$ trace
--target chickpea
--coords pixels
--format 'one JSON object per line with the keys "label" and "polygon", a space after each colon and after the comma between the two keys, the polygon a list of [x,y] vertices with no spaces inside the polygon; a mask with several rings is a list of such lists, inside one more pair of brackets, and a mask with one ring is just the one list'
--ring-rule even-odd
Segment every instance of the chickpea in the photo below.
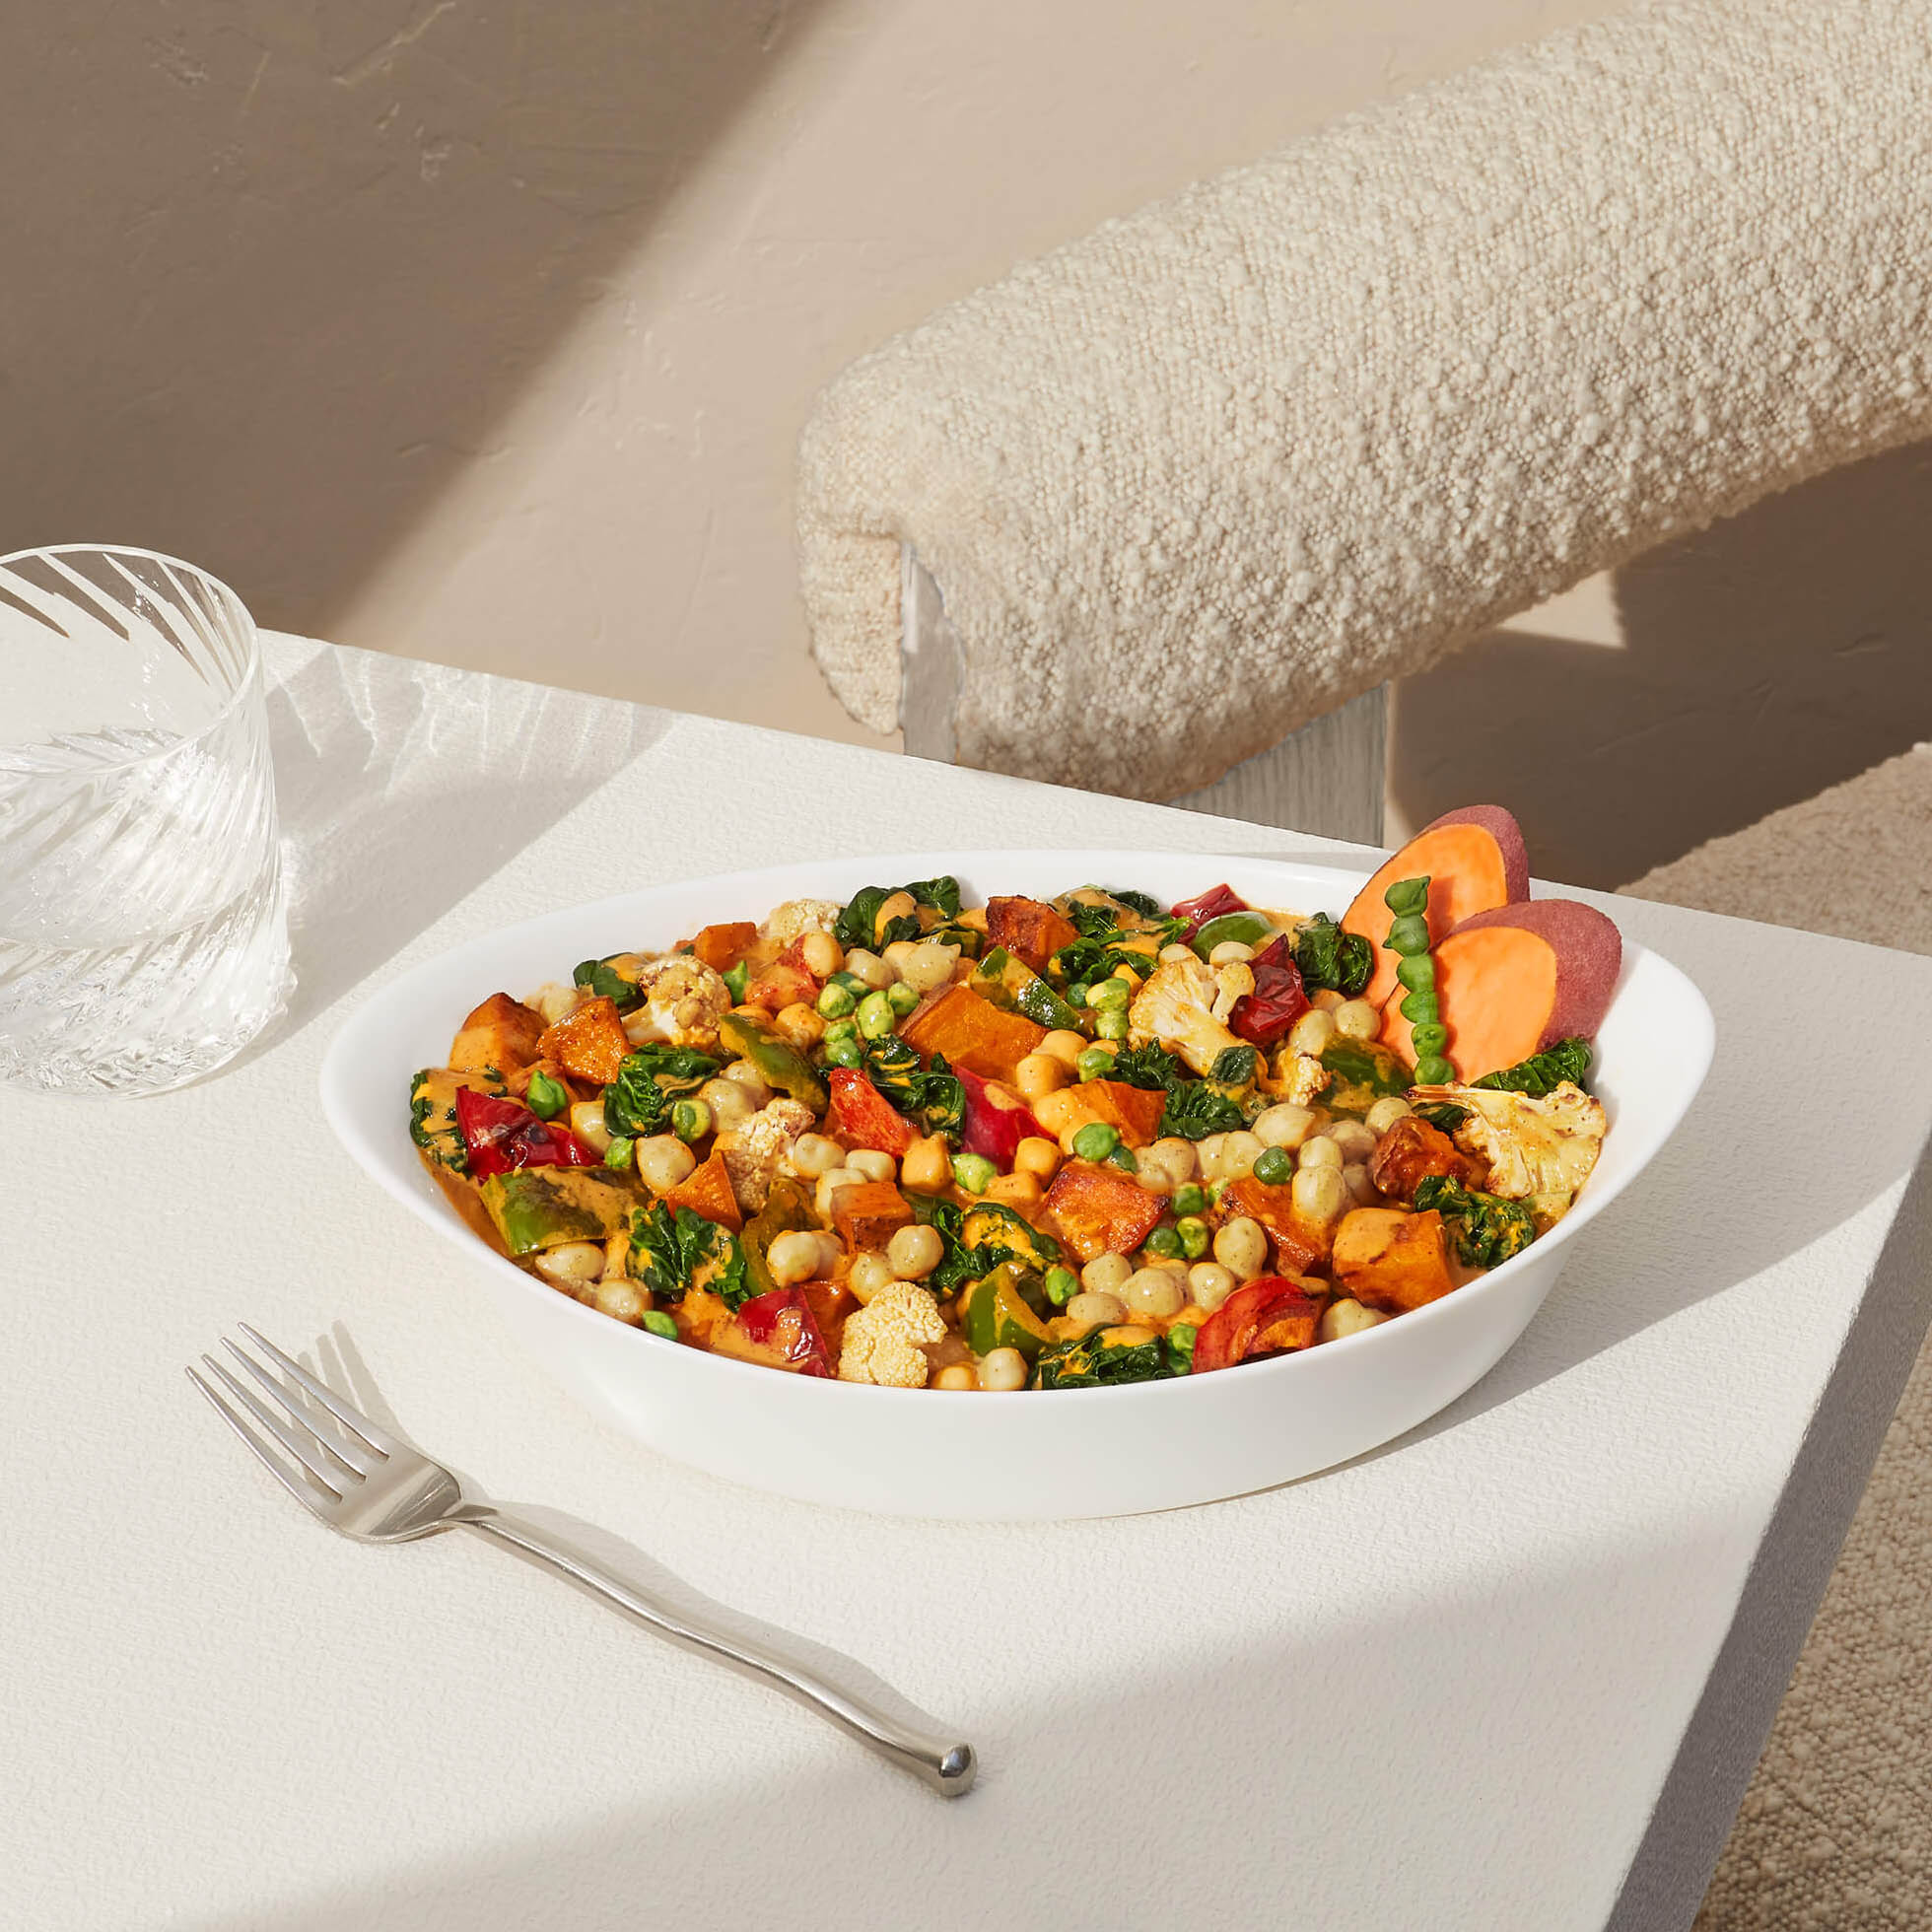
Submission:
{"label": "chickpea", "polygon": [[1184,942],[1177,941],[1162,948],[1157,956],[1160,963],[1176,963],[1193,960],[1196,956],[1191,946]]}
{"label": "chickpea", "polygon": [[801,1002],[794,1002],[779,1010],[772,1021],[773,1031],[790,1044],[802,1050],[813,1046],[823,1037],[827,1022],[812,1006]]}
{"label": "chickpea", "polygon": [[806,969],[818,980],[825,981],[842,968],[844,961],[844,950],[834,935],[828,932],[815,932],[803,935],[799,942],[799,956]]}
{"label": "chickpea", "polygon": [[1291,1151],[1299,1149],[1315,1129],[1318,1116],[1310,1108],[1290,1103],[1279,1103],[1267,1108],[1255,1118],[1252,1131],[1265,1146],[1278,1147]]}
{"label": "chickpea", "polygon": [[707,1081],[700,1090],[699,1096],[710,1109],[716,1131],[721,1134],[728,1132],[746,1122],[757,1109],[757,1104],[747,1089],[737,1081],[722,1077]]}
{"label": "chickpea", "polygon": [[1017,1349],[1010,1347],[999,1347],[990,1351],[979,1363],[978,1376],[980,1389],[990,1392],[1013,1392],[1024,1389],[1029,1373],[1025,1359]]}
{"label": "chickpea", "polygon": [[915,1140],[901,1159],[900,1181],[903,1188],[921,1194],[935,1196],[951,1186],[952,1176],[949,1144],[942,1137],[932,1136]]}
{"label": "chickpea", "polygon": [[1030,1103],[1058,1090],[1068,1083],[1070,1071],[1064,1061],[1044,1052],[1037,1052],[1021,1059],[1014,1070],[1014,1083],[1020,1095]]}
{"label": "chickpea", "polygon": [[1225,940],[1215,945],[1210,951],[1208,962],[1211,968],[1250,962],[1255,956],[1254,948],[1246,943],[1238,940]]}
{"label": "chickpea", "polygon": [[1378,1199],[1378,1191],[1375,1187],[1367,1165],[1353,1161],[1343,1168],[1343,1178],[1352,1200],[1357,1205],[1364,1206],[1373,1205]]}
{"label": "chickpea", "polygon": [[892,970],[879,955],[863,948],[853,948],[847,952],[844,963],[844,970],[860,980],[868,990],[881,991],[891,986],[894,976]]}
{"label": "chickpea", "polygon": [[1045,1095],[1032,1105],[1031,1110],[1042,1127],[1059,1138],[1064,1151],[1070,1152],[1070,1137],[1086,1120],[1075,1088],[1064,1088]]}
{"label": "chickpea", "polygon": [[895,1277],[906,1280],[922,1280],[937,1267],[943,1255],[943,1242],[937,1229],[930,1226],[915,1224],[899,1228],[889,1239],[885,1253]]}
{"label": "chickpea", "polygon": [[1334,1010],[1333,1018],[1337,1031],[1346,1037],[1361,1041],[1373,1040],[1380,1033],[1383,1021],[1380,1011],[1365,1000],[1353,999],[1346,1000]]}
{"label": "chickpea", "polygon": [[857,1169],[842,1166],[834,1168],[818,1177],[814,1198],[814,1207],[819,1218],[829,1221],[833,1218],[837,1195],[845,1188],[863,1184],[866,1177]]}
{"label": "chickpea", "polygon": [[974,1391],[978,1386],[974,1370],[965,1364],[955,1363],[940,1369],[929,1386],[937,1389],[955,1392]]}
{"label": "chickpea", "polygon": [[574,1103],[568,1112],[570,1132],[600,1155],[607,1152],[613,1138],[604,1120],[602,1101],[598,1099]]}
{"label": "chickpea", "polygon": [[1178,1137],[1168,1137],[1155,1141],[1138,1156],[1139,1165],[1137,1177],[1148,1191],[1164,1195],[1169,1194],[1195,1177],[1197,1155],[1194,1143]]}
{"label": "chickpea", "polygon": [[740,1060],[729,1064],[723,1070],[723,1077],[742,1087],[752,1099],[754,1110],[761,1109],[771,1100],[773,1091],[758,1069],[751,1062]]}
{"label": "chickpea", "polygon": [[1410,1116],[1412,1109],[1406,1100],[1398,1096],[1390,1096],[1378,1100],[1366,1111],[1365,1124],[1377,1138],[1385,1134],[1399,1121]]}
{"label": "chickpea", "polygon": [[1115,1295],[1135,1271],[1132,1263],[1124,1253],[1106,1253],[1085,1264],[1079,1274],[1082,1285],[1088,1292]]}
{"label": "chickpea", "polygon": [[1221,1263],[1203,1261],[1195,1264],[1189,1269],[1187,1277],[1189,1294],[1194,1304],[1203,1310],[1210,1313],[1220,1307],[1236,1285],[1235,1276]]}
{"label": "chickpea", "polygon": [[1070,1297],[1064,1312],[1067,1321],[1078,1325],[1078,1332],[1083,1334],[1092,1330],[1125,1320],[1127,1313],[1126,1305],[1116,1294],[1101,1292],[1084,1292]]}
{"label": "chickpea", "polygon": [[1309,1138],[1299,1151],[1297,1162],[1298,1169],[1329,1167],[1339,1169],[1346,1164],[1341,1144],[1329,1133]]}
{"label": "chickpea", "polygon": [[1075,1070],[1080,1053],[1090,1044],[1080,1032],[1068,1029],[1058,1029],[1048,1032],[1036,1051],[1060,1061],[1070,1070]]}
{"label": "chickpea", "polygon": [[1119,1294],[1130,1315],[1159,1319],[1168,1318],[1178,1313],[1186,1299],[1182,1284],[1171,1272],[1158,1268],[1144,1268],[1135,1272],[1121,1287]]}
{"label": "chickpea", "polygon": [[1259,1277],[1267,1270],[1269,1251],[1268,1239],[1259,1222],[1248,1216],[1237,1216],[1225,1222],[1215,1233],[1212,1246],[1213,1258],[1238,1280],[1243,1282]]}
{"label": "chickpea", "polygon": [[1385,1313],[1369,1309],[1354,1299],[1345,1297],[1331,1304],[1322,1315],[1317,1332],[1317,1343],[1332,1342],[1376,1326],[1389,1318]]}
{"label": "chickpea", "polygon": [[569,1015],[587,996],[583,989],[552,982],[540,987],[523,1002],[541,1015],[547,1024],[554,1026]]}
{"label": "chickpea", "polygon": [[1344,1001],[1344,996],[1338,991],[1331,989],[1320,989],[1310,996],[1310,1003],[1313,1008],[1327,1012],[1332,1018],[1335,1011]]}
{"label": "chickpea", "polygon": [[846,1150],[835,1140],[815,1133],[807,1132],[799,1136],[792,1144],[789,1159],[793,1171],[803,1178],[814,1179],[846,1164]]}
{"label": "chickpea", "polygon": [[601,1282],[596,1291],[594,1305],[600,1313],[630,1325],[639,1325],[646,1310],[645,1294],[630,1280],[620,1278]]}
{"label": "chickpea", "polygon": [[787,1231],[774,1238],[767,1253],[767,1265],[773,1279],[780,1286],[791,1286],[813,1278],[818,1275],[821,1256],[820,1235],[810,1231]]}
{"label": "chickpea", "polygon": [[886,946],[881,956],[896,980],[904,979],[906,964],[913,950],[915,942],[908,940],[898,940]]}
{"label": "chickpea", "polygon": [[868,1304],[877,1293],[900,1277],[891,1263],[888,1253],[877,1250],[862,1251],[855,1259],[848,1276],[847,1284],[854,1296],[862,1305]]}
{"label": "chickpea", "polygon": [[983,1198],[1011,1207],[1024,1208],[1037,1205],[1043,1197],[1044,1190],[1038,1177],[1030,1172],[1015,1172],[998,1176],[985,1188]]}
{"label": "chickpea", "polygon": [[1325,1130],[1326,1137],[1342,1149],[1345,1164],[1366,1161],[1374,1149],[1377,1137],[1373,1130],[1360,1121],[1343,1119],[1335,1122]]}
{"label": "chickpea", "polygon": [[535,1266],[538,1273],[554,1284],[573,1290],[581,1283],[596,1280],[603,1272],[605,1253],[602,1244],[588,1241],[563,1243],[543,1251],[536,1257]]}
{"label": "chickpea", "polygon": [[917,915],[917,903],[909,892],[899,890],[888,895],[878,906],[873,917],[873,932],[875,938],[897,921]]}
{"label": "chickpea", "polygon": [[1302,1014],[1295,1020],[1288,1033],[1286,1045],[1296,1054],[1319,1057],[1333,1041],[1337,1030],[1333,1019],[1326,1011],[1316,1008]]}
{"label": "chickpea", "polygon": [[653,1191],[661,1194],[669,1191],[687,1178],[696,1166],[696,1156],[691,1148],[671,1135],[657,1135],[636,1140],[635,1149],[636,1166],[640,1176]]}
{"label": "chickpea", "polygon": [[1323,1225],[1339,1220],[1351,1204],[1348,1189],[1342,1170],[1337,1166],[1304,1167],[1296,1170],[1291,1183],[1291,1204],[1296,1213]]}
{"label": "chickpea", "polygon": [[1208,1139],[1202,1142],[1201,1165],[1203,1176],[1209,1180],[1231,1181],[1247,1176],[1264,1150],[1263,1142],[1253,1134],[1243,1129],[1208,1138],[1219,1141],[1210,1160],[1208,1153]]}
{"label": "chickpea", "polygon": [[959,957],[959,948],[933,940],[912,942],[900,971],[905,982],[922,995],[935,991],[949,984]]}
{"label": "chickpea", "polygon": [[1051,1181],[1061,1165],[1062,1155],[1057,1142],[1043,1138],[1030,1136],[1019,1141],[1014,1158],[1014,1171],[1032,1174],[1044,1184]]}
{"label": "chickpea", "polygon": [[893,1155],[880,1150],[861,1148],[847,1151],[843,1163],[872,1182],[888,1182],[896,1179],[898,1163]]}

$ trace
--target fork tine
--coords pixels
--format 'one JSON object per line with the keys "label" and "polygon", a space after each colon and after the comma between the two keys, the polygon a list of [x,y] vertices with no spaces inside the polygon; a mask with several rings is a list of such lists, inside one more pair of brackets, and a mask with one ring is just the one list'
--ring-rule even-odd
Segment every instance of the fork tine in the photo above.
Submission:
{"label": "fork tine", "polygon": [[[271,1454],[233,1407],[190,1364],[184,1372],[249,1451],[288,1492],[307,1507],[313,1510],[324,1506],[325,1500],[316,1487],[296,1475]],[[330,1490],[327,1500],[339,1501],[340,1497]]]}
{"label": "fork tine", "polygon": [[267,1408],[221,1363],[204,1353],[202,1361],[255,1417],[335,1500],[340,1500],[344,1480],[322,1462],[316,1448],[317,1438],[305,1435]]}
{"label": "fork tine", "polygon": [[242,1322],[237,1325],[285,1374],[373,1450],[385,1458],[395,1453],[400,1446],[396,1439],[371,1420],[325,1383],[310,1373],[247,1323]]}
{"label": "fork tine", "polygon": [[382,1458],[363,1445],[348,1443],[318,1427],[310,1413],[284,1384],[232,1341],[224,1336],[221,1344],[263,1389],[287,1410],[298,1423],[312,1434],[325,1452],[358,1477],[366,1477]]}

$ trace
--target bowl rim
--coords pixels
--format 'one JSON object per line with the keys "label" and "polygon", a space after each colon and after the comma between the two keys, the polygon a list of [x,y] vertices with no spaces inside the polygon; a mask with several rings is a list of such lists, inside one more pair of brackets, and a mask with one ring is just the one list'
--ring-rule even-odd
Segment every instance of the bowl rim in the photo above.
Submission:
{"label": "bowl rim", "polygon": [[[688,1372],[725,1377],[722,1387],[770,1388],[774,1369],[634,1330],[548,1286],[479,1240],[434,1188],[410,1185],[365,1125],[352,1093],[354,1053],[365,1035],[377,1032],[423,985],[563,917],[586,921],[626,916],[642,899],[759,881],[782,881],[799,888],[775,898],[831,896],[803,889],[832,869],[868,868],[903,877],[969,874],[988,861],[1059,862],[1105,870],[1152,862],[1313,875],[1352,895],[1377,869],[1284,858],[1208,852],[1026,846],[842,856],[665,880],[595,900],[551,908],[449,946],[416,963],[368,997],[338,1027],[323,1056],[318,1083],[324,1117],[347,1152],[383,1191],[503,1279],[507,1275],[555,1313],[597,1325],[616,1346],[651,1346],[692,1364]],[[1663,955],[1622,934],[1622,962],[1609,1012],[1626,996],[1637,971],[1677,981],[1692,1033],[1676,1058],[1685,1074],[1672,1103],[1650,1128],[1651,1145],[1629,1169],[1596,1192],[1589,1189],[1558,1224],[1513,1258],[1399,1320],[1412,1339],[1485,1302],[1511,1272],[1546,1263],[1636,1180],[1671,1138],[1700,1091],[1715,1050],[1715,1017],[1695,981]],[[780,1385],[790,1393],[811,1386],[874,1404],[981,1400],[987,1392],[889,1388],[792,1374]],[[1259,1375],[1310,1374],[1308,1363],[1378,1343],[1393,1320],[1310,1348],[1238,1365],[1251,1372],[1242,1385],[1254,1389]],[[1095,1389],[1015,1394],[1064,1393],[1098,1399],[1174,1402],[1203,1379],[1190,1375]],[[413,1183],[422,1164],[410,1146],[408,1182]],[[832,1401],[832,1395],[798,1396],[790,1399]]]}

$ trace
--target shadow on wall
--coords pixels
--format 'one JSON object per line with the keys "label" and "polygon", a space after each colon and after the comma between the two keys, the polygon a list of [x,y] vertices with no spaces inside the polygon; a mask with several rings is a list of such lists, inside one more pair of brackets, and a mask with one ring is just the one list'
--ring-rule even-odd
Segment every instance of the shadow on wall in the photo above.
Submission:
{"label": "shadow on wall", "polygon": [[9,183],[10,270],[0,308],[0,401],[11,427],[0,484],[1,547],[108,538],[175,551],[229,577],[264,624],[320,631],[463,466],[488,454],[493,431],[531,374],[692,174],[709,145],[815,22],[823,0],[756,0],[717,6],[651,0],[260,0],[244,9],[201,0],[137,14],[102,0],[23,13],[0,79],[0,158]]}
{"label": "shadow on wall", "polygon": [[1932,735],[1932,444],[1920,444],[1820,478],[1619,570],[1614,584],[1622,646],[1500,630],[1399,688],[1389,751],[1389,800],[1414,826],[1474,797],[1508,803],[1526,826],[1534,868],[1545,876],[1608,889],[1857,774]]}

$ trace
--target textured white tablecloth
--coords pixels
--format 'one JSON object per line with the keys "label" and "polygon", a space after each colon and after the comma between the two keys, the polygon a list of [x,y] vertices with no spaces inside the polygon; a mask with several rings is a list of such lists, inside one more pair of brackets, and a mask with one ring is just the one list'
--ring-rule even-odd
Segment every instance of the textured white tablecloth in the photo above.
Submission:
{"label": "textured white tablecloth", "polygon": [[[223,1076],[176,1096],[105,1107],[0,1095],[17,1183],[6,1228],[4,1554],[0,1554],[0,1923],[21,1928],[482,1932],[514,1927],[1278,1926],[1489,1932],[1689,1922],[1928,1314],[1928,1187],[1914,1185],[1932,1118],[1932,961],[1628,901],[1617,917],[1703,985],[1721,1028],[1710,1085],[1673,1146],[1596,1227],[1521,1345],[1471,1396],[1405,1442],[1328,1477],[1208,1509],[1065,1526],[915,1525],[792,1505],[692,1474],[595,1426],[529,1371],[469,1294],[450,1251],[368,1185],[325,1133],[313,1090],[322,1046],[371,977],[539,908],[752,862],[933,843],[1098,843],[1267,854],[1338,851],[1293,835],[280,640],[275,755],[297,873],[299,989],[289,1022]],[[948,1807],[783,1700],[650,1637],[467,1538],[376,1552],[330,1537],[252,1468],[179,1373],[235,1318],[361,1359],[408,1429],[505,1498],[537,1500],[636,1546],[687,1587],[854,1654],[981,1747],[980,1790]]]}

